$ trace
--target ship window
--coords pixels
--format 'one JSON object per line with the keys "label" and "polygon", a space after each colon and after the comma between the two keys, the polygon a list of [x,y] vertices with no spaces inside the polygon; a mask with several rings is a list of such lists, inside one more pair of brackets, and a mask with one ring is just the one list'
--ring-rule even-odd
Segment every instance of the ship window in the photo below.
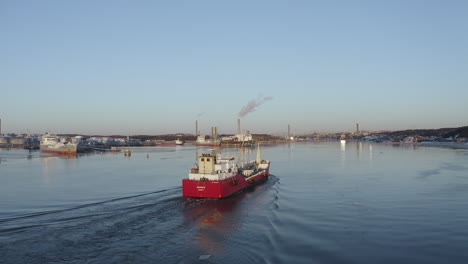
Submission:
{"label": "ship window", "polygon": [[210,160],[211,159],[207,158],[207,161],[210,162]]}
{"label": "ship window", "polygon": [[202,163],[204,160],[204,158],[201,158]]}

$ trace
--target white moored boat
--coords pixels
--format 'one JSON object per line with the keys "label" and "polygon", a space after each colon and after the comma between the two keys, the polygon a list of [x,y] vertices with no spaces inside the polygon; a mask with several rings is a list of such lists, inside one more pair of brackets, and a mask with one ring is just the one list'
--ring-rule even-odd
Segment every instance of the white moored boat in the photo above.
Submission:
{"label": "white moored boat", "polygon": [[42,152],[52,153],[63,154],[76,154],[77,152],[77,144],[65,140],[55,135],[51,135],[50,133],[47,133],[42,136],[42,138],[40,142],[40,148]]}

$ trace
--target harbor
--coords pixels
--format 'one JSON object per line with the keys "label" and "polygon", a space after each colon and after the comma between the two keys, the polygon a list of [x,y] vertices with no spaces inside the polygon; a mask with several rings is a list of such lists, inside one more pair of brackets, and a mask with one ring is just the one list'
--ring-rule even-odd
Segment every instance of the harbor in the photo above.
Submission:
{"label": "harbor", "polygon": [[236,264],[241,263],[286,264],[465,264],[468,259],[468,119],[467,89],[468,55],[468,1],[137,1],[9,1],[1,1],[0,26],[3,38],[0,57],[0,264]]}
{"label": "harbor", "polygon": [[[239,120],[236,134],[218,134],[218,127],[211,127],[211,135],[200,134],[197,121],[195,134],[185,133],[158,135],[136,135],[126,136],[120,135],[104,136],[69,134],[61,134],[55,135],[61,140],[76,144],[78,153],[114,151],[122,147],[147,147],[154,146],[158,147],[183,146],[242,147],[254,147],[256,143],[269,144],[276,144],[288,142],[307,142],[338,141],[342,140],[353,141],[396,144],[442,145],[451,146],[468,147],[468,126],[461,127],[438,129],[428,129],[393,131],[359,131],[359,124],[356,124],[356,131],[352,132],[322,133],[306,133],[300,134],[292,133],[289,124],[285,133],[277,134],[255,134],[247,130],[241,132]],[[0,134],[0,148],[7,149],[13,149],[22,148],[32,150],[40,149],[40,143],[44,134],[11,134]]]}
{"label": "harbor", "polygon": [[[191,145],[201,146],[230,147],[253,147],[256,142],[270,143],[271,142],[281,142],[286,140],[280,137],[264,134],[252,135],[248,129],[241,133],[240,120],[238,118],[238,129],[237,134],[218,134],[218,127],[211,127],[211,135],[200,134],[198,126],[198,120],[196,121],[195,134],[183,134],[183,133],[163,135],[143,135],[121,136],[117,135],[111,136],[95,136],[72,134],[61,134],[53,135],[48,132],[44,134],[18,134],[0,135],[0,148],[22,148],[31,150],[42,149],[41,146],[44,142],[55,142],[54,144],[64,142],[65,144],[76,145],[76,149],[72,153],[68,150],[63,154],[85,153],[95,151],[105,152],[108,151],[114,151],[121,147],[138,147],[143,146],[147,147],[152,146],[161,147]],[[61,153],[57,149],[56,153]],[[55,151],[49,149],[48,151]]]}

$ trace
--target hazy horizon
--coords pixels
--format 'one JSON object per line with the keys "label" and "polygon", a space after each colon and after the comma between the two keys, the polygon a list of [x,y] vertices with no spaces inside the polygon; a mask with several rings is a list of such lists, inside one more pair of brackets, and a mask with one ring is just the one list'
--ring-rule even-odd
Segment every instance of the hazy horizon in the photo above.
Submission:
{"label": "hazy horizon", "polygon": [[73,133],[91,135],[116,135],[194,133],[196,119],[201,133],[209,134],[211,126],[217,126],[220,134],[228,134],[237,132],[237,119],[241,117],[241,127],[255,133],[286,133],[289,123],[294,134],[320,132],[353,132],[359,122],[361,130],[373,131],[382,130],[431,129],[466,126],[468,109],[468,33],[468,1],[358,1],[247,1],[225,2],[213,1],[177,2],[141,1],[136,2],[114,1],[3,1],[0,5],[0,28],[4,38],[0,45],[0,115],[3,133]]}

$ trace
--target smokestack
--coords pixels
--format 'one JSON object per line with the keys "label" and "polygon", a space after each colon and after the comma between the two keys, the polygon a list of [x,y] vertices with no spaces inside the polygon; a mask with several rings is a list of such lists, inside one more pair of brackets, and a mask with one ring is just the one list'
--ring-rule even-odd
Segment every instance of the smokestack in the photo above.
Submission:
{"label": "smokestack", "polygon": [[289,141],[291,137],[290,134],[290,124],[288,124],[288,139],[287,140]]}
{"label": "smokestack", "polygon": [[196,125],[195,132],[195,136],[198,136],[198,120],[196,120],[196,124],[194,125]]}
{"label": "smokestack", "polygon": [[217,138],[217,127],[212,127],[212,136],[213,140],[215,140],[216,142]]}
{"label": "smokestack", "polygon": [[241,134],[240,119],[237,120],[238,125],[237,134]]}
{"label": "smokestack", "polygon": [[356,133],[359,133],[359,123],[356,123]]}
{"label": "smokestack", "polygon": [[0,137],[2,135],[1,130],[1,118],[0,121]]}

